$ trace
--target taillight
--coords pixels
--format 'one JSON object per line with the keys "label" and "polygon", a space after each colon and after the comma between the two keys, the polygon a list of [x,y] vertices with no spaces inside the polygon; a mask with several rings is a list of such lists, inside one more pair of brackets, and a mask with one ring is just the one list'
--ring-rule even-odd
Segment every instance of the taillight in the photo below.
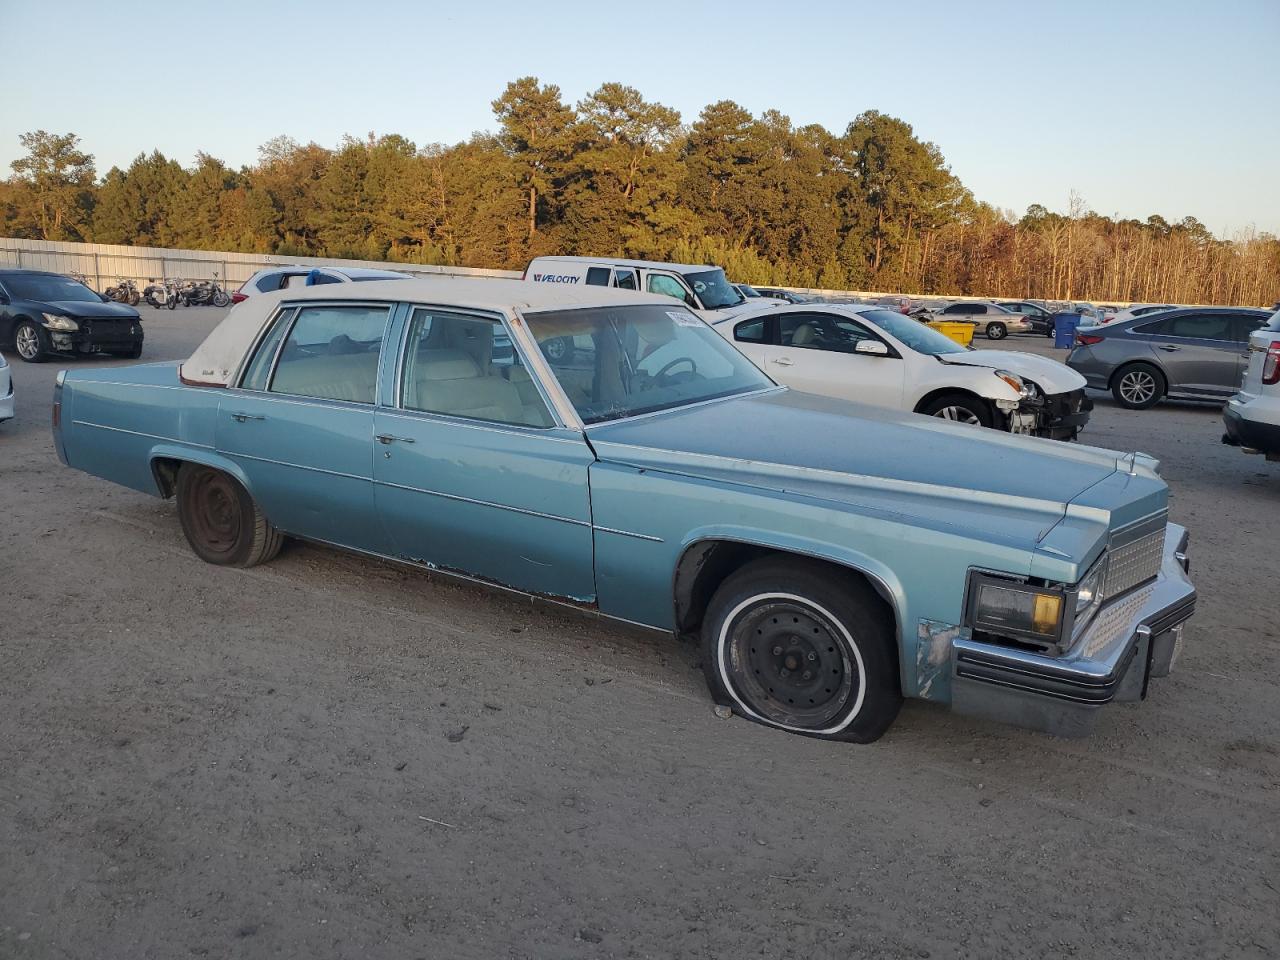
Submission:
{"label": "taillight", "polygon": [[1269,347],[1263,364],[1262,381],[1264,385],[1273,385],[1280,382],[1280,342],[1273,342]]}
{"label": "taillight", "polygon": [[248,299],[247,295],[241,293],[237,291],[231,294],[231,301],[233,305]]}
{"label": "taillight", "polygon": [[1100,336],[1081,333],[1077,333],[1076,338],[1077,345],[1093,345],[1101,342],[1104,338]]}

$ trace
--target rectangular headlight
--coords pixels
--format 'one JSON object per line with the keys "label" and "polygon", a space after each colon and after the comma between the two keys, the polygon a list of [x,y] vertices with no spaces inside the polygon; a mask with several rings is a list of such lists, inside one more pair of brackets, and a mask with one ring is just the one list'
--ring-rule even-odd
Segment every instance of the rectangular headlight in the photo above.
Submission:
{"label": "rectangular headlight", "polygon": [[971,577],[967,623],[974,631],[1047,644],[1060,643],[1066,607],[1066,594],[1060,589],[1041,587],[976,574]]}

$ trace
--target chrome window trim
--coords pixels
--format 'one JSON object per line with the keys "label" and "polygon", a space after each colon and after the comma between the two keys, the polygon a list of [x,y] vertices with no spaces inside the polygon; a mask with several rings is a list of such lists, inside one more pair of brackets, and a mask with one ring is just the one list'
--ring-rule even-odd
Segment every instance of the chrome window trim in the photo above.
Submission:
{"label": "chrome window trim", "polygon": [[682,410],[753,396],[757,396],[788,391],[788,387],[781,385],[774,385],[740,393],[736,393],[718,397],[709,398],[691,403],[668,407],[658,410],[650,411],[596,422],[583,427],[584,432],[589,432],[595,428],[609,426],[620,423],[634,421]]}
{"label": "chrome window trim", "polygon": [[[448,418],[455,422],[473,422],[524,428],[530,430],[542,431],[569,426],[553,402],[541,380],[531,366],[524,346],[517,338],[508,317],[500,311],[488,311],[445,304],[435,304],[412,301],[404,301],[407,309],[396,360],[394,402],[393,409],[409,413],[419,413]],[[543,427],[533,425],[507,424],[501,421],[491,421],[405,407],[403,401],[404,373],[404,362],[407,351],[409,332],[412,326],[414,313],[417,309],[440,309],[460,316],[495,322],[506,332],[525,369],[531,372],[531,378],[553,423]],[[573,429],[582,429],[580,424]]]}
{"label": "chrome window trim", "polygon": [[579,432],[584,431],[584,425],[576,409],[565,393],[559,381],[555,376],[533,337],[526,316],[518,307],[512,307],[508,331],[514,345],[518,345],[526,362],[526,368],[530,370],[545,399],[549,400],[553,414],[559,417],[563,426]]}
{"label": "chrome window trim", "polygon": [[[268,338],[278,322],[281,322],[281,315],[288,310],[295,310],[293,306],[286,307],[279,303],[255,337],[249,349],[245,351],[228,383],[230,387],[242,389],[243,379],[263,342]],[[277,356],[273,356],[268,373],[272,372],[279,354],[277,349]]]}
{"label": "chrome window trim", "polygon": [[380,416],[414,422],[423,421],[438,421],[451,426],[461,426],[479,430],[517,436],[525,436],[543,441],[559,442],[582,446],[581,438],[575,438],[547,435],[545,431],[564,428],[555,426],[541,427],[464,417],[431,411],[425,411],[408,408],[383,407],[378,410]]}

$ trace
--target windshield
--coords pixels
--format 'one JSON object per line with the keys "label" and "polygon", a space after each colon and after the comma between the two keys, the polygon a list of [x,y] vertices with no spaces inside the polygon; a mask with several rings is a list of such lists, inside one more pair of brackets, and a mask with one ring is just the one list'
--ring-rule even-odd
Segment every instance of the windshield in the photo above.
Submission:
{"label": "windshield", "polygon": [[965,352],[966,348],[935,330],[916,320],[901,314],[885,310],[871,310],[858,313],[859,317],[875,325],[915,351],[932,356]]}
{"label": "windshield", "polygon": [[78,281],[60,275],[20,274],[7,277],[6,282],[16,298],[41,302],[68,301],[101,303],[101,297],[88,287]]}
{"label": "windshield", "polygon": [[682,306],[646,305],[576,309],[525,314],[527,325],[564,391],[586,425],[772,387],[773,383],[708,325]]}
{"label": "windshield", "polygon": [[744,297],[751,298],[761,298],[762,294],[748,284],[738,284],[737,287]]}
{"label": "windshield", "polygon": [[707,309],[719,309],[744,303],[744,297],[728,282],[722,269],[717,268],[709,271],[685,274],[684,278],[689,284]]}

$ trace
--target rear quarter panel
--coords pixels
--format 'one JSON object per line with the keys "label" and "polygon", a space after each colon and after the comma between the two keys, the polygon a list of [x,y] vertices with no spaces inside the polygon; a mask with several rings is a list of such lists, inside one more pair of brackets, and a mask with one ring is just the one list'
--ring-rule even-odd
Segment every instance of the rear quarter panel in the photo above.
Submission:
{"label": "rear quarter panel", "polygon": [[150,462],[157,455],[176,455],[183,450],[212,452],[220,389],[184,386],[178,379],[178,364],[165,363],[96,370],[78,370],[67,373],[62,388],[62,442],[68,465],[96,476],[154,496],[160,494]]}

